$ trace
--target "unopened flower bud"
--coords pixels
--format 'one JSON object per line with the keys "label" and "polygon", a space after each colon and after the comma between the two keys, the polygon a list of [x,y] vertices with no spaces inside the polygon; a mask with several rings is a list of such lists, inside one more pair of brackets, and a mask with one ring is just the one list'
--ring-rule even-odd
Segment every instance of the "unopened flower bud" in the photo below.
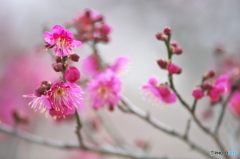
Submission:
{"label": "unopened flower bud", "polygon": [[167,68],[169,73],[172,74],[177,74],[181,73],[182,69],[181,71],[181,68],[176,65],[172,63],[170,64],[169,64]]}
{"label": "unopened flower bud", "polygon": [[58,64],[53,64],[52,66],[55,71],[58,72],[62,71],[63,69],[62,63],[56,63]]}
{"label": "unopened flower bud", "polygon": [[206,79],[213,78],[215,75],[215,71],[213,70],[211,70],[205,74],[204,77]]}
{"label": "unopened flower bud", "polygon": [[112,105],[109,106],[109,111],[114,111],[114,106]]}
{"label": "unopened flower bud", "polygon": [[166,27],[165,29],[164,27],[164,34],[166,34],[168,36],[172,35],[171,34],[171,28],[170,27]]}
{"label": "unopened flower bud", "polygon": [[175,74],[181,74],[182,72],[182,68],[179,67],[179,69],[177,73]]}
{"label": "unopened flower bud", "polygon": [[77,81],[80,77],[80,72],[76,67],[72,66],[70,67],[68,67],[65,73],[65,79],[68,81],[73,83]]}
{"label": "unopened flower bud", "polygon": [[46,93],[46,88],[42,86],[41,86],[37,88],[38,93],[42,95]]}
{"label": "unopened flower bud", "polygon": [[157,63],[160,68],[165,69],[166,69],[168,64],[166,60],[162,59],[158,59],[160,60],[157,60]]}
{"label": "unopened flower bud", "polygon": [[204,94],[203,90],[199,87],[198,87],[194,89],[192,93],[192,95],[193,95],[195,99],[201,99],[204,95]]}
{"label": "unopened flower bud", "polygon": [[166,36],[162,33],[158,32],[160,33],[158,33],[155,35],[157,39],[162,41],[166,41]]}
{"label": "unopened flower bud", "polygon": [[181,47],[176,47],[173,52],[174,54],[179,55],[183,53],[183,51]]}
{"label": "unopened flower bud", "polygon": [[202,87],[203,90],[208,90],[212,88],[213,87],[210,83],[206,82],[204,82],[201,87]]}
{"label": "unopened flower bud", "polygon": [[178,46],[178,43],[176,41],[172,41],[171,43],[170,41],[170,46],[174,47],[175,48],[179,47]]}
{"label": "unopened flower bud", "polygon": [[79,62],[78,61],[80,57],[79,55],[75,54],[71,54],[70,57],[71,60],[75,62]]}
{"label": "unopened flower bud", "polygon": [[60,56],[56,56],[55,59],[56,63],[61,63],[62,61],[61,57]]}

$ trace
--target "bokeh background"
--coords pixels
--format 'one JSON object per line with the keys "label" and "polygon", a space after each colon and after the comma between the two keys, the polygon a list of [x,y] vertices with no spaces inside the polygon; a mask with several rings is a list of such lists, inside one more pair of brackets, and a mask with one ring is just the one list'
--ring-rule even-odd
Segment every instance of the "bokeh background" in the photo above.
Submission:
{"label": "bokeh background", "polygon": [[[174,62],[183,68],[182,74],[174,78],[176,87],[188,103],[194,102],[191,93],[195,85],[199,83],[203,74],[210,68],[214,68],[214,50],[217,44],[223,44],[230,52],[238,54],[240,47],[240,38],[239,34],[240,22],[240,1],[236,0],[185,0],[181,1],[177,0],[166,1],[154,0],[124,0],[120,1],[114,0],[90,0],[86,1],[74,0],[1,0],[0,11],[0,79],[7,79],[3,76],[7,72],[12,75],[0,85],[1,96],[5,94],[5,89],[13,93],[10,99],[5,99],[5,103],[1,103],[1,108],[13,102],[16,108],[19,101],[26,102],[30,100],[22,101],[21,96],[13,92],[20,92],[27,95],[32,92],[31,88],[25,89],[38,73],[44,79],[51,79],[54,73],[51,69],[50,55],[41,54],[36,57],[30,51],[43,43],[42,34],[45,28],[49,28],[57,24],[62,25],[69,21],[80,11],[86,8],[93,9],[104,15],[107,23],[112,26],[111,40],[109,44],[103,44],[99,45],[100,52],[106,61],[110,62],[122,54],[129,56],[131,61],[128,73],[122,77],[124,86],[123,93],[139,107],[150,112],[156,118],[183,133],[189,116],[186,110],[178,103],[171,105],[154,105],[142,98],[140,87],[149,77],[154,75],[162,82],[167,81],[167,74],[156,66],[156,59],[167,57],[165,45],[155,39],[155,33],[161,31],[166,26],[170,26],[173,31],[172,39],[177,40],[184,50],[183,55],[174,57]],[[204,157],[181,141],[157,130],[137,117],[125,114],[118,110],[110,113],[103,109],[125,139],[131,144],[137,139],[146,139],[152,144],[149,153],[155,155],[199,159]],[[76,152],[56,149],[26,142],[0,133],[0,158],[5,159],[67,159],[74,158]],[[57,124],[29,110],[30,119],[28,131],[35,134],[50,138],[66,141],[77,142],[74,132],[75,122],[69,122]],[[210,151],[217,150],[215,144],[193,123],[190,132],[190,138]],[[214,124],[214,120],[218,115],[219,107],[213,107],[213,116],[207,120],[203,120],[203,114],[210,105],[207,99],[200,102],[197,109],[197,114],[204,124],[212,128]],[[31,65],[10,67],[17,61],[27,59],[22,57],[30,57],[34,70],[31,69]],[[229,151],[234,151],[227,137],[228,132],[223,128],[221,132],[223,137],[222,141],[226,144]],[[85,46],[76,51],[82,58],[92,52]],[[238,125],[239,121],[228,113],[225,122]],[[36,74],[24,73],[14,74],[16,70],[29,70]],[[114,159],[118,157],[110,156],[105,158]],[[83,114],[83,120],[88,119]],[[80,157],[88,159],[92,157]]]}

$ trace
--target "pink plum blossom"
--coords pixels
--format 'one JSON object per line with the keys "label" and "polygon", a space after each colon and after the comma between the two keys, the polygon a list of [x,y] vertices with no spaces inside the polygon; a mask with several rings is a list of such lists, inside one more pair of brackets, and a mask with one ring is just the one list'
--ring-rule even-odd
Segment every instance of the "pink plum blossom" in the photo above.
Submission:
{"label": "pink plum blossom", "polygon": [[228,93],[230,89],[229,76],[224,74],[224,75],[219,76],[219,77],[215,82],[212,88],[210,88],[208,92],[208,96],[210,97],[211,101],[216,102],[221,98],[222,94],[227,93]]}
{"label": "pink plum blossom", "polygon": [[228,104],[228,108],[230,109],[232,113],[236,115],[238,117],[240,117],[240,91],[238,91],[234,93],[231,98]]}
{"label": "pink plum blossom", "polygon": [[110,107],[116,106],[120,101],[121,95],[121,88],[122,84],[120,78],[115,75],[114,72],[109,69],[108,69],[104,72],[103,72],[100,74],[89,83],[87,88],[89,93],[90,99],[92,102],[92,107],[96,109],[103,107],[104,105],[108,105]]}
{"label": "pink plum blossom", "polygon": [[67,82],[68,83],[58,82],[51,86],[49,90],[46,90],[46,92],[43,92],[41,96],[39,96],[35,94],[30,95],[26,95],[23,97],[28,97],[33,98],[32,100],[29,104],[32,108],[41,110],[43,112],[50,112],[48,113],[52,116],[57,117],[63,116],[67,114],[74,114],[76,110],[83,107],[82,94],[82,89],[77,85],[76,84]]}
{"label": "pink plum blossom", "polygon": [[[99,61],[98,56],[94,54],[91,54],[91,55],[84,59],[83,62],[83,71],[87,74],[88,74],[93,77],[97,76],[98,75],[104,71],[101,67]],[[108,69],[112,70],[115,74],[119,74],[123,72],[126,69],[129,62],[129,58],[125,56],[120,56],[115,60],[113,64],[111,64],[107,65],[107,69]]]}
{"label": "pink plum blossom", "polygon": [[51,80],[55,80],[58,76],[52,73],[51,66],[51,60],[46,56],[42,56],[35,54],[31,51],[23,53],[14,56],[9,59],[5,59],[5,64],[4,62],[2,76],[0,79],[0,103],[1,101],[0,110],[0,121],[7,124],[12,125],[14,124],[13,112],[17,112],[20,116],[29,118],[30,121],[35,120],[40,116],[35,116],[32,119],[31,116],[28,116],[32,111],[27,105],[29,101],[23,97],[22,99],[22,94],[28,92],[33,91],[40,82],[44,79]]}
{"label": "pink plum blossom", "polygon": [[78,32],[77,37],[80,41],[84,42],[92,40],[94,41],[107,42],[109,41],[109,34],[111,31],[112,30],[110,26],[104,22],[104,17],[95,11],[93,10],[86,9],[86,10],[79,13],[77,15],[73,20],[73,24],[77,30]]}
{"label": "pink plum blossom", "polygon": [[51,32],[45,32],[43,36],[45,41],[47,42],[46,48],[50,48],[55,47],[54,50],[55,55],[59,56],[61,57],[70,55],[72,52],[73,48],[79,47],[83,44],[79,41],[75,41],[74,39],[74,35],[69,31],[65,29],[61,26],[60,25],[56,25],[52,28]]}
{"label": "pink plum blossom", "polygon": [[159,84],[159,83],[156,78],[152,77],[148,80],[147,84],[143,85],[142,88],[144,91],[157,99],[165,103],[172,103],[176,102],[177,98],[176,94],[175,93],[171,91],[170,86],[169,88],[168,84],[164,83],[165,84]]}

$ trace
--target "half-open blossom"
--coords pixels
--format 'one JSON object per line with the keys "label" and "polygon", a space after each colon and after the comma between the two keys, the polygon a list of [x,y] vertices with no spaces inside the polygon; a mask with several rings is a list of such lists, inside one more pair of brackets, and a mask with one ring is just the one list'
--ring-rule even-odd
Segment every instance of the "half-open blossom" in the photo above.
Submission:
{"label": "half-open blossom", "polygon": [[150,95],[156,99],[161,101],[165,103],[172,103],[176,102],[177,98],[176,94],[173,92],[171,90],[167,83],[161,84],[160,85],[156,78],[152,77],[148,80],[147,84],[143,85],[142,88],[148,95]]}
{"label": "half-open blossom", "polygon": [[192,95],[193,95],[195,99],[201,99],[204,95],[204,91],[199,87],[198,87],[193,90]]}
{"label": "half-open blossom", "polygon": [[54,50],[55,55],[63,57],[64,56],[66,56],[72,53],[73,48],[79,47],[83,44],[79,41],[75,41],[74,39],[74,35],[69,31],[65,29],[61,26],[60,25],[56,25],[52,28],[51,32],[45,32],[43,36],[46,42],[47,42],[46,47],[47,48],[51,48],[55,47]]}
{"label": "half-open blossom", "polygon": [[208,96],[209,96],[212,102],[216,102],[221,98],[222,94],[227,93],[228,93],[230,89],[229,76],[227,75],[221,75],[221,77],[220,75],[218,79],[217,79],[212,87],[213,88],[210,88],[208,92]]}
{"label": "half-open blossom", "polygon": [[82,89],[77,85],[76,84],[67,82],[68,83],[58,82],[54,84],[53,84],[49,90],[46,90],[46,95],[41,95],[40,97],[33,94],[34,95],[26,95],[23,97],[29,97],[34,99],[28,104],[33,108],[37,110],[38,109],[39,109],[43,112],[48,112],[51,116],[58,117],[63,116],[67,114],[74,114],[76,110],[77,109],[81,108],[83,106],[82,97]]}
{"label": "half-open blossom", "polygon": [[89,93],[90,99],[92,101],[92,105],[95,109],[105,106],[103,105],[107,105],[110,107],[116,106],[120,101],[121,95],[121,88],[122,84],[120,78],[113,73],[110,69],[107,69],[106,71],[100,74],[89,83],[87,88]]}
{"label": "half-open blossom", "polygon": [[231,98],[228,104],[228,108],[230,109],[232,113],[238,117],[240,117],[240,91],[238,91],[234,93]]}
{"label": "half-open blossom", "polygon": [[80,77],[80,72],[76,67],[72,66],[70,66],[70,68],[69,66],[65,72],[64,76],[66,80],[73,83],[77,81]]}

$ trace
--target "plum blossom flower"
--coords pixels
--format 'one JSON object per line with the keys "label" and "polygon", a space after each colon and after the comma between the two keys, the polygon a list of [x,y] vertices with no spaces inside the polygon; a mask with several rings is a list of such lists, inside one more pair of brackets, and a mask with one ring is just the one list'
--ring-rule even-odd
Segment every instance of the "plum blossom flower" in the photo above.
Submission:
{"label": "plum blossom flower", "polygon": [[58,82],[51,86],[49,90],[44,90],[47,92],[40,92],[41,94],[39,97],[38,94],[26,95],[23,96],[33,98],[33,99],[29,104],[32,108],[41,110],[43,112],[48,112],[51,116],[58,117],[63,116],[67,114],[74,114],[76,110],[83,107],[82,96],[82,89],[77,85],[73,83],[67,82],[68,83]]}
{"label": "plum blossom flower", "polygon": [[108,42],[109,40],[109,34],[111,31],[111,27],[107,24],[104,21],[104,17],[100,14],[93,10],[86,9],[86,10],[79,13],[77,15],[73,20],[73,24],[77,30],[78,32],[77,38],[81,41],[84,42],[91,40],[103,42]]}
{"label": "plum blossom flower", "polygon": [[43,36],[45,41],[47,42],[46,47],[47,49],[55,47],[54,50],[55,55],[60,56],[60,57],[67,56],[72,53],[73,48],[79,47],[83,44],[79,41],[75,41],[74,38],[73,34],[69,31],[65,29],[61,26],[60,25],[56,25],[52,28],[51,32],[45,32]]}
{"label": "plum blossom flower", "polygon": [[231,98],[228,104],[228,108],[230,109],[232,113],[238,117],[240,117],[240,91],[238,91],[234,93]]}
{"label": "plum blossom flower", "polygon": [[92,101],[92,107],[96,109],[103,107],[104,105],[108,105],[109,107],[113,107],[117,105],[120,101],[121,95],[121,88],[122,84],[120,78],[114,74],[114,72],[109,69],[108,69],[104,72],[103,72],[100,74],[89,83],[87,88],[89,93],[90,100]]}
{"label": "plum blossom flower", "polygon": [[[90,75],[90,76],[94,77],[98,75],[104,71],[101,67],[101,63],[100,65],[99,60],[97,56],[98,55],[92,54],[91,55],[84,59],[83,62],[83,69],[85,73]],[[120,56],[115,60],[113,64],[110,64],[106,66],[108,70],[109,69],[112,70],[114,73],[119,74],[125,71],[129,62],[129,58],[125,56]]]}
{"label": "plum blossom flower", "polygon": [[156,99],[161,101],[165,103],[170,103],[168,104],[176,102],[177,98],[176,94],[173,92],[171,90],[167,83],[161,84],[159,84],[158,80],[156,78],[152,77],[148,80],[147,84],[143,85],[142,88],[146,93],[150,95]]}
{"label": "plum blossom flower", "polygon": [[222,94],[227,93],[228,93],[230,89],[229,76],[225,74],[218,77],[220,78],[217,79],[212,87],[213,88],[210,88],[208,92],[208,96],[210,97],[211,101],[216,102],[219,100],[222,95]]}

